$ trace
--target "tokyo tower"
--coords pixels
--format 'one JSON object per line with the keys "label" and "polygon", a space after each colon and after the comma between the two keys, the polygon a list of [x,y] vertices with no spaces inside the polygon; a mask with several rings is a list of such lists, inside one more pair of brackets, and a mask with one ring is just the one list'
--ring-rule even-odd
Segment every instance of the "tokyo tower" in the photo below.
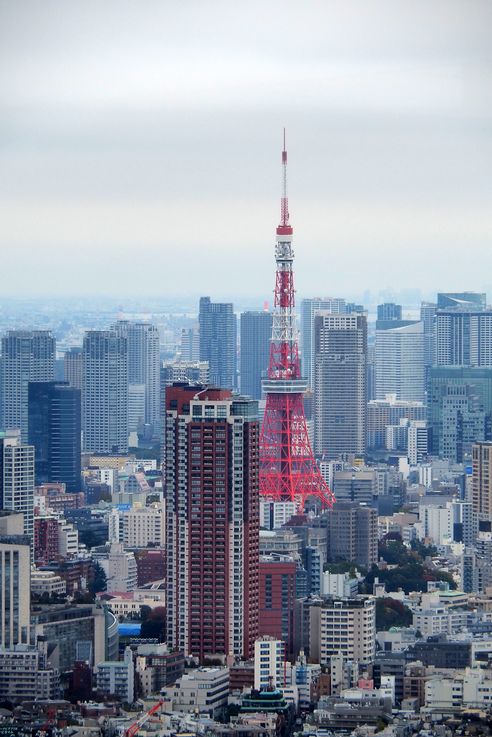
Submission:
{"label": "tokyo tower", "polygon": [[295,294],[293,278],[293,263],[294,253],[292,247],[293,229],[289,222],[287,190],[287,155],[284,130],[284,142],[282,154],[282,190],[280,223],[276,230],[276,275],[272,333],[269,362],[268,377],[262,384],[266,397],[266,404],[260,439],[260,494],[274,501],[294,501],[298,509],[303,511],[308,497],[314,497],[321,501],[323,507],[332,507],[335,500],[314,459],[308,435],[304,411],[303,394],[307,388],[307,381],[301,377],[295,310]]}

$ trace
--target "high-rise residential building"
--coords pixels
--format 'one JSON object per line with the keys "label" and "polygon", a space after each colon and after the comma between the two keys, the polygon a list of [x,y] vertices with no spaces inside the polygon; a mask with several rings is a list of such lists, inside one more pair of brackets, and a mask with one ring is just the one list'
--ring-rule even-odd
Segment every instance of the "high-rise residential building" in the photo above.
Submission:
{"label": "high-rise residential building", "polygon": [[391,303],[384,303],[377,306],[377,321],[379,322],[394,321],[392,320],[402,321],[402,306],[397,304]]}
{"label": "high-rise residential building", "polygon": [[234,655],[252,657],[258,631],[259,587],[259,498],[258,494],[259,430],[256,401],[234,396],[227,390],[177,385],[166,389],[166,473],[167,635],[169,644],[204,661],[209,656]]}
{"label": "high-rise residential building", "polygon": [[120,320],[111,328],[119,335],[126,338],[128,354],[128,384],[133,385],[143,385],[145,389],[145,407],[143,420],[145,424],[150,426],[154,432],[158,432],[159,426],[160,398],[160,350],[159,331],[155,325],[148,323],[143,323]]}
{"label": "high-rise residential building", "polygon": [[374,660],[376,641],[375,601],[373,597],[358,596],[351,599],[330,599],[309,608],[310,620],[310,656],[314,662],[319,663],[323,666],[329,664],[332,656],[342,655],[347,661],[356,661],[362,664],[369,664]]}
{"label": "high-rise residential building", "polygon": [[440,366],[457,366],[492,367],[492,310],[474,311],[454,309],[438,310],[436,314],[435,330],[436,338],[436,348],[435,363]]}
{"label": "high-rise residential building", "polygon": [[484,368],[449,366],[433,366],[428,371],[427,408],[428,441],[430,454],[462,463],[465,456],[471,453],[472,442],[490,439],[492,412],[492,369]]}
{"label": "high-rise residential building", "polygon": [[315,438],[315,453],[334,459],[343,453],[363,455],[366,449],[367,379],[367,318],[365,314],[335,314],[324,312],[318,312],[315,317],[315,368],[314,372],[315,414],[314,432]]}
{"label": "high-rise residential building", "polygon": [[82,347],[74,347],[64,353],[64,380],[69,383],[69,385],[78,389],[82,392],[84,379],[84,355]]}
{"label": "high-rise residential building", "polygon": [[425,397],[424,338],[423,322],[407,321],[399,321],[395,319],[377,323],[375,343],[375,377],[376,399],[384,399],[387,394],[394,394],[398,400],[415,401],[424,401]]}
{"label": "high-rise residential building", "polygon": [[471,497],[473,512],[482,520],[486,520],[492,523],[492,442],[482,442],[474,443],[472,449],[472,497]]}
{"label": "high-rise residential building", "polygon": [[127,338],[112,330],[88,331],[84,338],[84,353],[85,381],[83,393],[83,448],[85,452],[100,453],[126,453],[128,449],[128,363]]}
{"label": "high-rise residential building", "polygon": [[35,469],[34,456],[34,446],[21,443],[20,433],[13,431],[0,433],[0,509],[23,513],[23,532],[33,543]]}
{"label": "high-rise residential building", "polygon": [[272,332],[272,314],[266,311],[260,312],[249,311],[241,314],[240,319],[240,384],[242,394],[258,400],[262,398],[262,379],[266,378],[269,364],[270,343]]}
{"label": "high-rise residential building", "polygon": [[232,303],[212,303],[209,297],[201,297],[199,307],[200,343],[200,361],[209,361],[210,381],[214,386],[232,389],[236,387],[237,383],[237,322]]}
{"label": "high-rise residential building", "polygon": [[64,483],[68,492],[77,492],[81,490],[81,394],[80,389],[71,386],[66,382],[29,382],[28,395],[29,443],[35,448],[35,476],[37,485],[52,482]]}
{"label": "high-rise residential building", "polygon": [[420,309],[420,320],[423,324],[424,342],[424,363],[426,368],[432,366],[435,362],[435,319],[437,307],[437,303],[426,302],[422,302]]}
{"label": "high-rise residential building", "polygon": [[194,363],[200,361],[200,333],[199,326],[196,325],[189,328],[183,328],[181,333],[180,356],[181,361]]}
{"label": "high-rise residential building", "polygon": [[330,561],[350,561],[369,570],[373,564],[377,564],[378,556],[378,514],[375,508],[367,506],[351,501],[338,501],[328,516],[328,553]]}
{"label": "high-rise residential building", "polygon": [[389,394],[382,399],[369,401],[367,409],[367,444],[368,448],[382,448],[386,447],[386,428],[389,426],[397,426],[403,418],[411,421],[422,421],[426,419],[426,408],[423,402],[407,401],[397,400],[395,394]]}
{"label": "high-rise residential building", "polygon": [[301,348],[302,370],[303,376],[307,379],[309,387],[314,388],[314,367],[315,345],[314,319],[317,312],[321,310],[335,314],[346,313],[346,303],[344,298],[304,298],[301,303]]}
{"label": "high-rise residential building", "polygon": [[54,379],[55,361],[55,339],[49,331],[31,331],[11,330],[2,339],[2,351],[0,363],[1,387],[1,409],[2,425],[3,429],[20,429],[23,442],[28,442],[28,382],[49,381]]}

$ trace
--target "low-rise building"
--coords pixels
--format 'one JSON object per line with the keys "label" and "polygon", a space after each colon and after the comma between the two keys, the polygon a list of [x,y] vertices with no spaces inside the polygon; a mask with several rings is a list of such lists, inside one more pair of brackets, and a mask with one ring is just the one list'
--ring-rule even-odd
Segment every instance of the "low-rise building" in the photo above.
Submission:
{"label": "low-rise building", "polygon": [[162,689],[161,694],[172,710],[180,712],[196,712],[209,715],[214,718],[218,716],[227,705],[229,690],[229,669],[225,667],[213,667],[209,668],[199,668],[183,675],[173,686]]}
{"label": "low-rise building", "polygon": [[27,700],[56,699],[59,695],[59,674],[58,670],[48,665],[45,650],[34,647],[19,644],[11,648],[0,648],[0,701],[8,701],[15,705]]}
{"label": "low-rise building", "polygon": [[31,593],[40,596],[46,593],[50,596],[64,596],[66,593],[66,582],[58,575],[54,571],[32,569],[31,574]]}
{"label": "low-rise building", "polygon": [[132,703],[134,699],[134,673],[133,658],[131,648],[127,647],[125,650],[123,661],[104,661],[97,664],[96,669],[96,688],[99,693],[105,695],[115,695],[122,701],[128,703]]}

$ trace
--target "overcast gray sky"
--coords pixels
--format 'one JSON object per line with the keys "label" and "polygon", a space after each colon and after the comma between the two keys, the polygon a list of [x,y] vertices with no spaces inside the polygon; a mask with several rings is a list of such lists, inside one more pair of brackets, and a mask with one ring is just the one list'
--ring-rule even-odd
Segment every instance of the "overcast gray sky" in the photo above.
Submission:
{"label": "overcast gray sky", "polygon": [[285,124],[288,136],[290,213],[295,233],[297,290],[302,295],[342,295],[387,288],[481,289],[492,283],[492,41],[492,3],[488,0],[302,0],[270,2],[266,0],[0,0],[0,294],[26,296],[30,294],[211,294],[214,298],[252,295],[268,298],[273,290],[273,243],[279,212],[281,130]]}

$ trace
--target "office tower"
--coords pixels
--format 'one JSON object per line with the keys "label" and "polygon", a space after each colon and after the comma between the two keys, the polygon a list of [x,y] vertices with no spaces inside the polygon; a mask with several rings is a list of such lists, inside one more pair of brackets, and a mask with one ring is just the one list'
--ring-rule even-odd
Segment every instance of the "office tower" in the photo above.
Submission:
{"label": "office tower", "polygon": [[436,334],[436,364],[440,366],[461,366],[492,367],[492,310],[475,312],[455,309],[438,310],[436,314],[435,330]]}
{"label": "office tower", "polygon": [[212,385],[223,388],[232,389],[236,387],[237,383],[237,322],[232,303],[212,303],[209,297],[201,297],[199,305],[200,346],[200,361],[209,361],[210,381]]}
{"label": "office tower", "polygon": [[11,330],[2,339],[1,372],[1,407],[2,425],[5,430],[20,428],[23,443],[28,441],[28,382],[49,381],[54,379],[55,353],[55,340],[49,331],[25,331]]}
{"label": "office tower", "polygon": [[369,505],[374,505],[378,493],[377,476],[375,469],[359,470],[353,470],[347,471],[335,471],[333,486],[337,501],[349,501]]}
{"label": "office tower", "polygon": [[386,428],[390,426],[395,426],[399,425],[402,419],[421,421],[426,419],[427,411],[423,402],[412,402],[397,400],[394,394],[389,394],[383,399],[369,401],[367,408],[367,448],[386,448]]}
{"label": "office tower", "polygon": [[200,333],[198,325],[190,328],[183,328],[181,334],[180,356],[181,361],[194,363],[200,361]]}
{"label": "office tower", "polygon": [[482,311],[486,309],[486,293],[468,292],[462,292],[460,293],[438,293],[437,298],[437,309],[442,310],[453,309],[461,311]]}
{"label": "office tower", "polygon": [[315,452],[320,455],[324,454],[329,458],[336,458],[343,453],[364,455],[366,447],[366,425],[367,403],[366,397],[367,321],[366,314],[335,315],[330,313],[321,312],[316,315],[315,323]]}
{"label": "office tower", "polygon": [[424,363],[426,368],[432,366],[435,362],[435,319],[437,307],[437,303],[423,302],[422,301],[420,311],[420,320],[423,324],[424,342]]}
{"label": "office tower", "polygon": [[128,365],[127,337],[110,330],[105,331],[87,331],[84,338],[84,359],[85,379],[83,397],[83,446],[85,452],[100,453],[126,453],[128,449]]}
{"label": "office tower", "polygon": [[266,400],[260,439],[260,494],[275,501],[293,501],[303,510],[310,496],[314,498],[324,506],[333,506],[333,496],[322,476],[314,458],[309,437],[304,409],[303,395],[307,388],[306,381],[301,376],[296,324],[293,267],[294,254],[292,248],[293,229],[289,222],[287,191],[287,156],[284,133],[284,149],[282,153],[282,168],[283,182],[280,223],[276,230],[276,275],[272,332],[268,377],[263,383]]}
{"label": "office tower", "polygon": [[151,428],[153,433],[158,433],[159,427],[160,397],[160,354],[159,331],[155,325],[147,323],[140,323],[120,320],[111,328],[120,336],[126,338],[128,354],[128,384],[133,385],[143,385],[145,389],[145,404],[143,422]]}
{"label": "office tower", "polygon": [[426,457],[428,452],[428,436],[427,423],[424,421],[408,421],[407,436],[407,451],[409,463],[415,465],[422,463]]}
{"label": "office tower", "polygon": [[70,386],[78,389],[82,392],[83,388],[84,370],[84,355],[82,347],[74,347],[64,353],[64,379]]}
{"label": "office tower", "polygon": [[310,656],[313,661],[319,663],[323,666],[328,665],[333,656],[341,655],[347,660],[369,665],[374,660],[376,643],[375,601],[373,597],[358,596],[351,599],[333,599],[311,606],[309,610],[310,620]]}
{"label": "office tower", "polygon": [[166,475],[167,635],[169,644],[204,661],[208,657],[234,655],[251,658],[258,633],[259,583],[259,548],[258,446],[259,432],[256,401],[234,396],[227,390],[175,385],[166,389]]}
{"label": "office tower", "polygon": [[9,431],[0,433],[0,509],[23,513],[23,532],[33,542],[34,496],[35,475],[34,470],[34,446],[21,443],[19,432]]}
{"label": "office tower", "polygon": [[29,383],[28,393],[29,442],[35,449],[35,476],[37,485],[52,482],[65,483],[67,492],[81,492],[81,390],[71,386],[64,382],[45,382]]}
{"label": "office tower", "polygon": [[328,518],[328,558],[332,561],[349,561],[369,570],[378,560],[378,514],[376,509],[350,501],[337,502]]}
{"label": "office tower", "polygon": [[301,343],[302,375],[307,379],[309,387],[313,388],[314,384],[314,319],[317,312],[321,310],[337,314],[346,312],[346,304],[344,299],[340,298],[304,298],[301,303]]}
{"label": "office tower", "polygon": [[431,455],[460,462],[471,452],[471,446],[474,441],[489,440],[491,431],[492,405],[492,370],[488,368],[434,366],[429,369],[428,380],[427,416],[429,451]]}
{"label": "office tower", "polygon": [[472,447],[472,497],[471,497],[473,512],[478,515],[480,520],[484,520],[492,522],[492,441],[474,443]]}
{"label": "office tower", "polygon": [[377,322],[384,322],[391,321],[395,320],[400,321],[402,320],[402,306],[397,304],[391,303],[384,303],[377,306]]}
{"label": "office tower", "polygon": [[30,640],[30,572],[31,562],[29,537],[25,535],[0,535],[0,648],[10,648],[18,644],[29,644]]}
{"label": "office tower", "polygon": [[267,375],[272,327],[272,313],[264,311],[265,312],[246,312],[241,314],[240,319],[240,379],[241,393],[258,400],[262,398],[262,381]]}
{"label": "office tower", "polygon": [[395,394],[397,400],[416,401],[424,401],[425,397],[424,341],[423,322],[399,321],[395,319],[384,323],[378,321],[376,330],[375,347],[375,371],[376,399],[384,399],[387,394]]}

